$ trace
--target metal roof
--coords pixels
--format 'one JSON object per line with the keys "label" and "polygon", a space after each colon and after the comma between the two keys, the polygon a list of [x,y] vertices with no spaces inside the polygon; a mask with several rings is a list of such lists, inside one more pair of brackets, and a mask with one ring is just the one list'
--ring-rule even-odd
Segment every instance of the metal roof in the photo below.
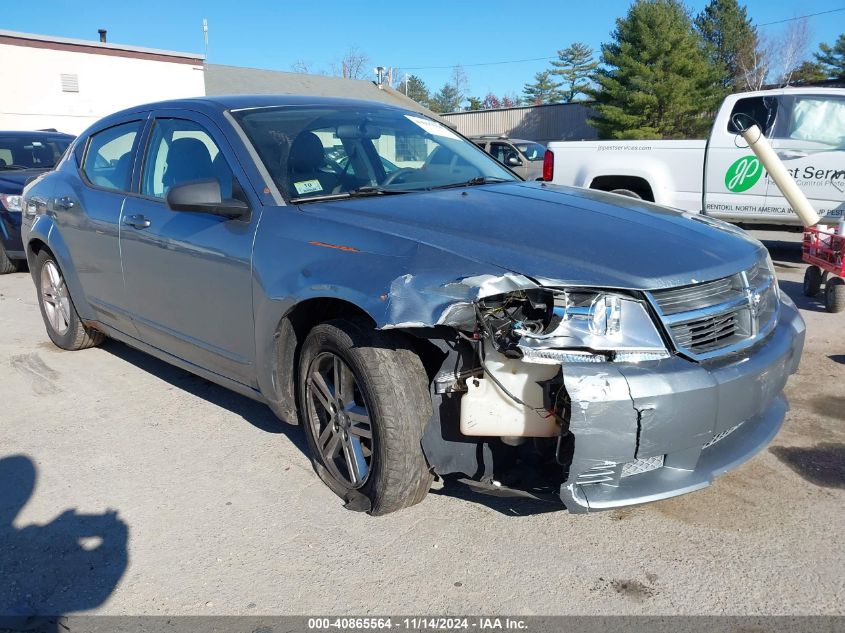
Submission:
{"label": "metal roof", "polygon": [[397,91],[385,86],[380,88],[373,81],[349,79],[337,77],[213,64],[205,64],[205,81],[206,95],[213,97],[221,95],[247,94],[252,95],[295,95],[325,97],[338,97],[380,102],[416,111],[434,118],[440,118],[435,113]]}

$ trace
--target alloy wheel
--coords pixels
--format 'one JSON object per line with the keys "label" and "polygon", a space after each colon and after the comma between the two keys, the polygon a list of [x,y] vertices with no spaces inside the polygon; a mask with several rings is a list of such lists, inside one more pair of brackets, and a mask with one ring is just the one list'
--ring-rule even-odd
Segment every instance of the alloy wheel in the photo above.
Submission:
{"label": "alloy wheel", "polygon": [[42,267],[40,278],[41,299],[48,322],[54,331],[59,335],[63,335],[68,331],[70,324],[70,313],[71,309],[69,296],[65,282],[56,264],[48,259]]}
{"label": "alloy wheel", "polygon": [[336,478],[352,488],[360,488],[366,483],[371,473],[374,448],[373,429],[368,408],[358,381],[353,372],[342,358],[331,352],[322,352],[313,359],[309,366],[306,381],[306,396],[310,429],[323,463]]}

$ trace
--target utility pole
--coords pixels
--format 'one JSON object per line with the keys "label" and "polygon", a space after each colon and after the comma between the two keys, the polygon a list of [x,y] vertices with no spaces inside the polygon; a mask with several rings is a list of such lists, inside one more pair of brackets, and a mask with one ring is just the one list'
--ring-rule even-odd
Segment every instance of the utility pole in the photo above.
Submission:
{"label": "utility pole", "polygon": [[208,58],[208,20],[203,17],[202,26],[204,36],[205,56],[205,60],[207,64]]}

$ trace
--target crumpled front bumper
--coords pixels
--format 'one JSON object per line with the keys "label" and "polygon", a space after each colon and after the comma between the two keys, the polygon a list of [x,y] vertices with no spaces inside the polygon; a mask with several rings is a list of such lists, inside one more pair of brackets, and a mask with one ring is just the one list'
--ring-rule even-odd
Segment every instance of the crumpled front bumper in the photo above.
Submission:
{"label": "crumpled front bumper", "polygon": [[569,512],[586,512],[649,502],[676,496],[708,486],[713,478],[743,463],[767,445],[779,430],[788,407],[782,392],[788,376],[796,371],[803,350],[805,325],[793,303],[784,297],[777,327],[762,343],[741,353],[697,364],[679,357],[641,364],[567,364],[562,366],[563,381],[570,403],[569,434],[562,440],[558,458],[568,472],[559,493]]}

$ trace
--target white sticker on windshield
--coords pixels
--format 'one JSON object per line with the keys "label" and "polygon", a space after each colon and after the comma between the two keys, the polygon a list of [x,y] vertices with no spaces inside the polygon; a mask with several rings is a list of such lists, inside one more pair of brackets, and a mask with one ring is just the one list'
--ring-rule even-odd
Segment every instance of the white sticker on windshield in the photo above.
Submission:
{"label": "white sticker on windshield", "polygon": [[445,126],[434,121],[420,117],[409,115],[404,115],[407,119],[421,128],[425,131],[433,135],[454,139],[460,139],[452,130]]}
{"label": "white sticker on windshield", "polygon": [[313,179],[311,180],[294,182],[294,186],[298,194],[303,194],[319,192],[324,191],[318,179]]}

